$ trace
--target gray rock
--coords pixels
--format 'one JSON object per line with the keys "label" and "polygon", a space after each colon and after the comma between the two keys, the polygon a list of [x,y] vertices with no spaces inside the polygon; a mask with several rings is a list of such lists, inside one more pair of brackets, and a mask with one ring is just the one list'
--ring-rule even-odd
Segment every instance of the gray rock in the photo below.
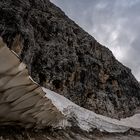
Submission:
{"label": "gray rock", "polygon": [[[69,99],[79,105],[100,114],[116,118],[126,117],[134,114],[134,110],[140,105],[140,85],[132,74],[130,69],[126,67],[116,60],[111,51],[97,42],[96,40],[82,29],[74,22],[67,17],[62,11],[48,0],[0,0],[0,34],[4,40],[8,45],[8,47],[12,49],[20,56],[21,60],[27,64],[30,74],[37,83],[48,88],[62,94]],[[13,47],[16,42],[17,49]]]}

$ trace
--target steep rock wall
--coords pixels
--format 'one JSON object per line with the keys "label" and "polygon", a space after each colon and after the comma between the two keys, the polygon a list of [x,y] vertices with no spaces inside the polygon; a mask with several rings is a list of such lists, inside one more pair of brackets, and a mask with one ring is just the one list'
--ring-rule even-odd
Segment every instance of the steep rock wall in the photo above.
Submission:
{"label": "steep rock wall", "polygon": [[132,74],[130,69],[124,66],[116,60],[110,50],[103,46],[71,20],[57,7],[48,0],[28,0],[24,1],[20,0],[2,0],[0,3],[0,34],[4,40],[8,45],[8,47],[14,50],[20,56],[21,60],[27,64],[30,74],[36,82],[50,89],[62,94],[69,99],[79,105],[100,114],[116,118],[119,118],[133,115],[135,108],[140,105],[140,86]]}

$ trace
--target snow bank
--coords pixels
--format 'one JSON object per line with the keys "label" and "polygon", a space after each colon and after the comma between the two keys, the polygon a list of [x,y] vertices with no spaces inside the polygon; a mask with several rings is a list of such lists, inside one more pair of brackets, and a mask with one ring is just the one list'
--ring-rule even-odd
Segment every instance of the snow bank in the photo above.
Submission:
{"label": "snow bank", "polygon": [[[104,131],[112,133],[117,132],[123,133],[124,132],[128,131],[130,128],[140,131],[140,114],[135,114],[134,116],[119,120],[115,119],[114,119],[97,114],[92,111],[88,110],[77,105],[72,102],[64,97],[50,90],[43,87],[42,88],[45,93],[46,93],[46,97],[52,100],[53,104],[65,115],[67,119],[74,118],[75,118],[77,124],[81,129],[86,131],[90,131],[96,128],[101,131]],[[68,125],[67,123],[64,125]]]}

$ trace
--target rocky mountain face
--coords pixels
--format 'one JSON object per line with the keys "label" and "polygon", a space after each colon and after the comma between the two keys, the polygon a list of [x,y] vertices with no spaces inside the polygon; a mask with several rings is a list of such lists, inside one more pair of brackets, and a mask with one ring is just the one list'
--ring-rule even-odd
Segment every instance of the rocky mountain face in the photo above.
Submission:
{"label": "rocky mountain face", "polygon": [[107,48],[99,43],[91,36],[77,25],[76,23],[71,20],[57,7],[48,0],[0,0],[0,35],[8,45],[8,47],[14,50],[20,57],[21,61],[26,63],[30,74],[37,83],[61,94],[75,103],[85,108],[106,116],[117,118],[126,117],[134,114],[135,109],[140,105],[140,86],[139,84],[132,74],[130,69],[126,67],[116,60],[111,51]]}

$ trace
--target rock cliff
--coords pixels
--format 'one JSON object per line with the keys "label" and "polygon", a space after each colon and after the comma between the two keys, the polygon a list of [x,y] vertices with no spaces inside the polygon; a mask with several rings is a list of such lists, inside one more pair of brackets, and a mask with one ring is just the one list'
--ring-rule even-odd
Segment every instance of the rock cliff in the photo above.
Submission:
{"label": "rock cliff", "polygon": [[[3,41],[0,37],[0,98],[0,140],[15,139],[46,139],[59,139],[75,139],[92,139],[95,137],[97,138],[96,134],[102,134],[100,131],[104,132],[103,135],[105,136],[105,132],[113,133],[113,137],[117,135],[115,133],[124,133],[129,131],[135,133],[129,138],[138,138],[138,134],[133,132],[132,129],[139,132],[140,130],[140,114],[136,114],[131,117],[119,120],[113,119],[97,114],[92,111],[88,110],[77,105],[61,95],[46,88],[40,86],[32,80],[32,78],[28,75],[28,71],[25,64],[19,61],[19,59],[16,53],[7,48],[6,44]],[[121,134],[119,137],[123,135]],[[89,136],[87,135],[92,134]]]}
{"label": "rock cliff", "polygon": [[48,0],[0,0],[0,35],[7,44],[9,48],[14,50],[20,57],[21,61],[26,63],[30,74],[36,82],[43,86],[55,91],[61,94],[75,103],[85,108],[100,114],[116,118],[119,118],[133,115],[135,110],[140,104],[140,85],[132,74],[130,69],[126,67],[116,60],[111,51],[107,48],[99,43],[91,36],[77,25],[76,23],[71,20],[57,7]]}

